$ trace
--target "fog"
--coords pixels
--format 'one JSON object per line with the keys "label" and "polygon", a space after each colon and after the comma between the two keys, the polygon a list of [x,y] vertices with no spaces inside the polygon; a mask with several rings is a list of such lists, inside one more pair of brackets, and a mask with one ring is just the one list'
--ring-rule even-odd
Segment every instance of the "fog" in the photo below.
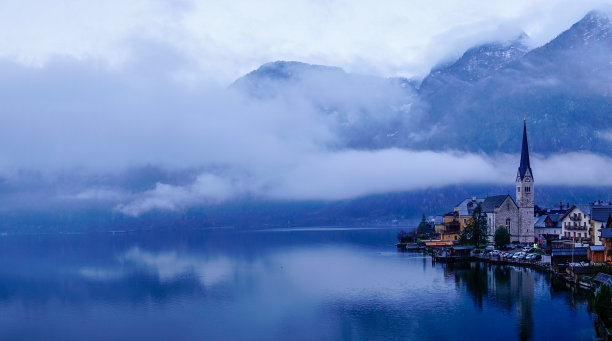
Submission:
{"label": "fog", "polygon": [[[338,68],[315,67],[302,64],[271,64],[233,84],[211,75],[211,65],[203,66],[200,54],[176,43],[190,40],[182,36],[172,43],[159,38],[162,33],[175,32],[176,26],[155,24],[158,11],[167,7],[182,26],[193,22],[189,12],[202,10],[200,5],[184,3],[184,7],[158,3],[127,28],[125,20],[141,10],[136,3],[123,8],[115,19],[117,28],[103,27],[101,43],[56,51],[72,41],[56,41],[66,27],[52,27],[49,45],[41,44],[38,51],[26,42],[1,42],[7,48],[0,58],[0,192],[11,206],[29,207],[32,202],[104,203],[113,212],[135,217],[152,210],[177,211],[196,205],[225,203],[236,199],[326,201],[351,199],[374,194],[401,192],[463,184],[512,184],[516,173],[520,145],[513,154],[487,154],[461,146],[433,150],[424,146],[453,129],[442,121],[433,126],[420,124],[426,111],[412,109],[421,106],[413,81],[351,73]],[[532,155],[536,182],[547,185],[612,186],[612,181],[605,171],[612,166],[610,155],[582,152],[539,155]],[[491,16],[482,25],[472,22],[447,28],[460,35],[473,30],[463,41],[470,44],[489,37],[515,37],[516,27],[530,28],[526,21],[512,19],[498,28],[491,28]],[[364,53],[363,68],[355,65],[353,56],[343,56],[338,64],[350,70],[366,71],[374,61],[383,69],[371,73],[392,76],[395,66],[361,51],[346,50],[351,53]],[[245,70],[259,60],[268,61],[274,56],[297,56],[280,51],[270,51],[247,62],[224,55],[236,70]],[[422,71],[463,50],[463,42],[448,50],[432,52],[427,64],[420,63]],[[574,20],[579,7],[573,7],[558,17]],[[228,65],[218,64],[220,78],[229,79]],[[277,75],[280,66],[292,72],[287,79]],[[443,41],[452,36],[443,30],[434,37]],[[23,32],[18,24],[16,36],[29,37],[33,32]],[[530,30],[539,32],[556,29],[552,26]],[[609,141],[609,130],[596,134]],[[580,165],[582,176],[575,176],[576,165]],[[70,25],[90,27],[77,20]],[[125,48],[116,48],[118,36]],[[232,53],[248,55],[249,49]],[[309,60],[334,61],[327,57]],[[152,30],[164,26],[169,32]]]}

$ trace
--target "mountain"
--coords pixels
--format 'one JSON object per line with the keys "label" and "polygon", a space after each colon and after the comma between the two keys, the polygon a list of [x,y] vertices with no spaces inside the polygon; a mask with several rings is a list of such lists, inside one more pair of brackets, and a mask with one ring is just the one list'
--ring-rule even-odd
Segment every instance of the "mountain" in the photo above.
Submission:
{"label": "mountain", "polygon": [[292,62],[277,62],[266,64],[236,81],[231,88],[254,98],[278,98],[301,103],[309,103],[322,114],[333,117],[334,129],[340,138],[337,147],[368,149],[395,147],[428,150],[461,150],[490,153],[502,152],[515,153],[519,147],[522,118],[527,117],[534,152],[545,154],[576,151],[591,151],[612,156],[612,142],[609,138],[612,134],[612,62],[612,24],[608,16],[601,12],[593,11],[544,46],[530,50],[525,43],[527,36],[523,35],[510,42],[491,42],[468,49],[458,60],[435,68],[419,85],[404,79],[389,79],[351,74],[337,68]]}
{"label": "mountain", "polygon": [[[612,155],[610,141],[598,137],[598,133],[612,130],[612,101],[610,97],[612,74],[612,65],[609,57],[612,53],[612,26],[609,18],[600,12],[590,12],[581,20],[550,42],[523,55],[495,70],[491,70],[487,76],[468,83],[448,81],[436,87],[429,86],[420,91],[421,100],[429,104],[428,111],[423,114],[430,118],[429,124],[434,127],[441,121],[446,123],[440,134],[442,138],[435,139],[429,147],[444,149],[465,145],[468,150],[490,152],[515,152],[519,145],[521,117],[527,116],[532,133],[530,138],[535,152],[548,153],[576,151],[591,151]],[[460,78],[463,71],[455,64],[444,71],[455,79]],[[461,58],[456,64],[462,64]]]}
{"label": "mountain", "polygon": [[230,86],[230,90],[238,93],[253,101],[274,102],[291,116],[300,111],[310,109],[320,114],[330,124],[330,128],[338,138],[333,148],[383,148],[397,143],[397,131],[410,129],[405,118],[409,116],[411,107],[416,99],[415,83],[401,78],[386,78],[347,73],[339,68],[288,61],[279,61],[265,64],[237,80]]}
{"label": "mountain", "polygon": [[480,45],[469,49],[456,61],[448,65],[434,68],[422,83],[421,89],[434,89],[447,83],[455,81],[472,83],[492,75],[496,71],[519,59],[525,55],[529,50],[525,42],[528,37],[523,33],[517,39],[507,42],[493,42]]}

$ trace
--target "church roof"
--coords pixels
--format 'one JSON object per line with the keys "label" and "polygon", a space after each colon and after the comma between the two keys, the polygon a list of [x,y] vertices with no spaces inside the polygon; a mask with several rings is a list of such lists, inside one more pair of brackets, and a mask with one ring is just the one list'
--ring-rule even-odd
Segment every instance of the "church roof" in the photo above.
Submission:
{"label": "church roof", "polygon": [[494,212],[495,208],[497,208],[501,206],[501,205],[509,195],[499,195],[495,196],[492,196],[488,197],[483,201],[482,206],[482,212],[488,212],[486,213]]}
{"label": "church roof", "polygon": [[524,121],[524,126],[522,144],[521,156],[520,165],[518,170],[521,181],[524,177],[528,169],[533,179],[533,173],[530,167],[529,153],[528,146],[527,134],[526,125],[526,121]]}

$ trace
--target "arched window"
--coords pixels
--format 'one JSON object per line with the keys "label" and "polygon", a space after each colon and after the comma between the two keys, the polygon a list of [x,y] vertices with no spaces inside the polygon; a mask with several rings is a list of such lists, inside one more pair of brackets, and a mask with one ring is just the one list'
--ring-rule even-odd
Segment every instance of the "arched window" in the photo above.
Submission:
{"label": "arched window", "polygon": [[508,232],[510,230],[510,226],[511,222],[510,218],[507,218],[506,221],[506,225],[505,223],[507,230],[508,228]]}

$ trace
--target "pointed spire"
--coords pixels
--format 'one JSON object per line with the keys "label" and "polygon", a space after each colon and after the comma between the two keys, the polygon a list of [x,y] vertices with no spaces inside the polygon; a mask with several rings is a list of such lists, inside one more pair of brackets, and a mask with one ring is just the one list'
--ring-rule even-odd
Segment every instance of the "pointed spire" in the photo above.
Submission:
{"label": "pointed spire", "polygon": [[522,181],[528,169],[533,178],[533,174],[531,170],[530,165],[528,145],[526,125],[526,116],[524,119],[524,126],[522,143],[522,147],[520,165],[518,170],[520,178]]}

